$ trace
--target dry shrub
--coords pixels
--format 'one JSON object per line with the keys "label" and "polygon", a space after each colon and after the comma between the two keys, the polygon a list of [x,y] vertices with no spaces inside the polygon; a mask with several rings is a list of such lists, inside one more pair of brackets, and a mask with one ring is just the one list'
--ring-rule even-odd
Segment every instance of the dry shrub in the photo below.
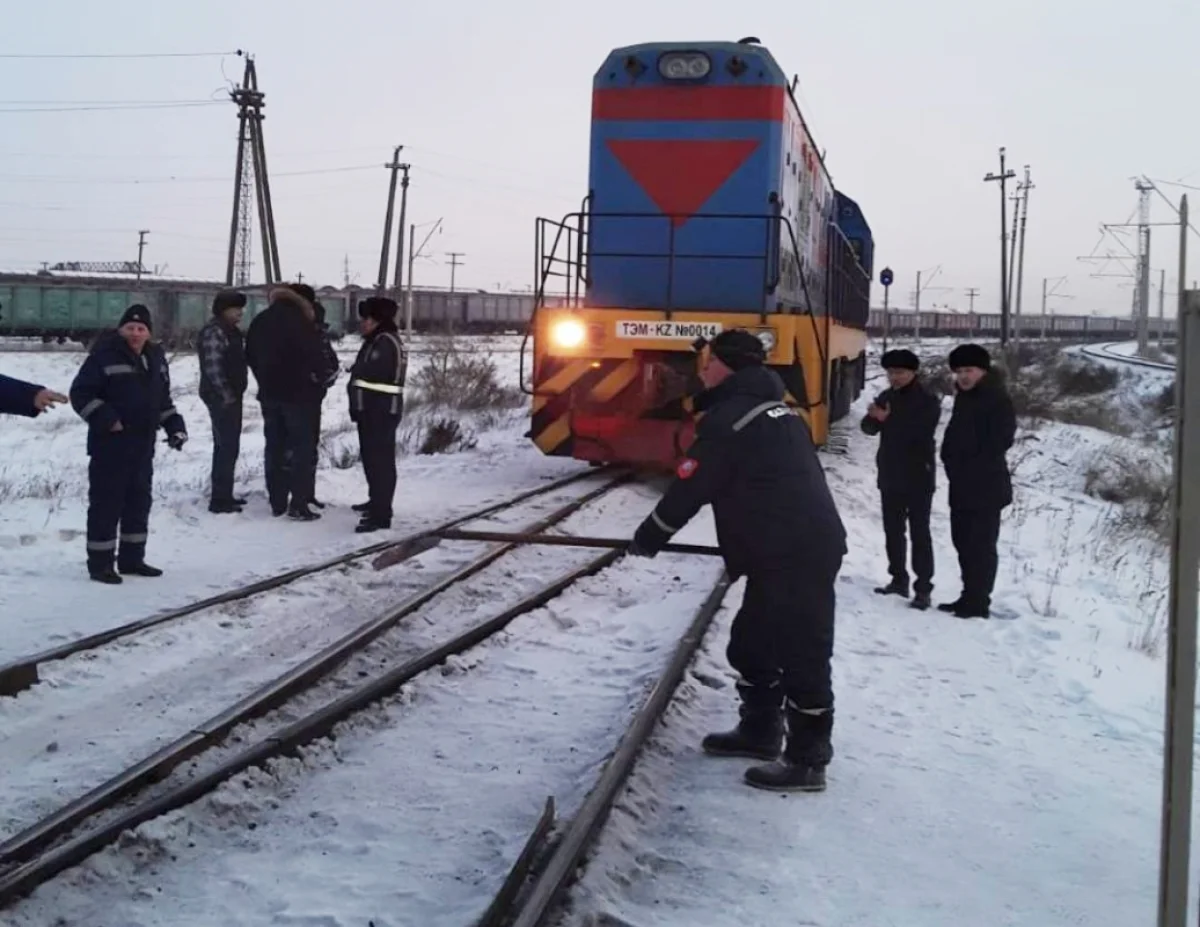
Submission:
{"label": "dry shrub", "polygon": [[497,368],[490,354],[480,354],[464,351],[451,339],[441,339],[435,346],[432,354],[413,380],[419,403],[465,411],[518,408],[523,402],[523,397],[519,390],[502,385],[499,380]]}
{"label": "dry shrub", "polygon": [[422,441],[417,450],[417,454],[426,455],[464,451],[473,449],[477,446],[478,438],[473,432],[463,429],[457,421],[450,419],[439,419],[428,424]]}
{"label": "dry shrub", "polygon": [[1115,388],[1119,384],[1120,376],[1117,368],[1091,363],[1081,363],[1064,360],[1053,367],[1053,374],[1060,396],[1093,396]]}
{"label": "dry shrub", "polygon": [[1149,535],[1164,541],[1169,537],[1173,492],[1172,474],[1165,461],[1149,455],[1136,455],[1129,449],[1115,444],[1096,456],[1085,472],[1084,493],[1120,506],[1120,513],[1114,523],[1116,530],[1134,535]]}
{"label": "dry shrub", "polygon": [[1160,416],[1169,416],[1175,414],[1176,404],[1176,386],[1174,382],[1166,386],[1148,402],[1153,412]]}

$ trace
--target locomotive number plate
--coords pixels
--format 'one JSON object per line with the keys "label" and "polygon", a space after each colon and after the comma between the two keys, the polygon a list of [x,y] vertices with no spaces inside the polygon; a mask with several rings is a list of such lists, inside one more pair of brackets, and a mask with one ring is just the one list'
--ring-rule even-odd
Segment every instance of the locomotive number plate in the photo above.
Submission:
{"label": "locomotive number plate", "polygon": [[617,338],[636,339],[664,339],[693,341],[698,338],[711,339],[722,331],[722,325],[718,323],[709,323],[682,321],[617,321],[616,326],[616,334]]}

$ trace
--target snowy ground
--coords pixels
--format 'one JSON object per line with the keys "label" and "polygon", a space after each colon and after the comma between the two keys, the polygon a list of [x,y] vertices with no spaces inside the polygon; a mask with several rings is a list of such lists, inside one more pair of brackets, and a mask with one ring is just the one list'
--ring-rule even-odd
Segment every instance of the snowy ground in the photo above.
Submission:
{"label": "snowy ground", "polygon": [[[911,611],[870,591],[885,575],[873,472],[874,445],[851,421],[848,454],[824,458],[852,543],[839,587],[837,754],[824,795],[780,797],[741,786],[742,762],[704,759],[696,748],[702,733],[732,723],[736,701],[722,651],[743,586],[735,585],[695,668],[605,833],[566,923],[625,925],[1025,925],[1149,923],[1155,906],[1163,686],[1161,623],[1166,557],[1152,543],[1113,535],[1111,507],[1082,493],[1085,469],[1117,439],[1089,429],[1047,423],[1013,449],[1018,499],[1004,521],[995,621],[973,622]],[[205,800],[146,825],[4,913],[12,927],[95,925],[130,927],[213,925],[467,925],[502,879],[550,793],[565,816],[574,810],[713,579],[714,565],[665,556],[650,562],[623,562],[515,623],[501,636],[348,724],[295,759],[237,777]],[[421,580],[393,570],[361,585],[354,571],[249,603],[58,669],[54,682],[0,706],[0,723],[19,745],[20,772],[0,793],[7,833],[133,750],[144,750],[255,681],[254,658],[265,651],[290,662]],[[81,499],[2,499],[0,654],[12,655],[357,545],[344,508],[309,526],[271,520],[255,476],[261,431],[245,438],[246,485],[259,494],[241,521],[202,511],[207,428],[194,395],[181,400],[194,438],[183,455],[162,455],[153,544],[172,582],[100,589],[81,580],[82,539],[59,534],[82,527]],[[529,448],[520,414],[483,433],[477,450],[402,461],[398,533],[573,469]],[[504,559],[446,606],[430,605],[346,671],[400,660],[584,561],[586,554],[543,549]],[[0,421],[0,482],[59,480],[80,490],[82,430],[60,409],[50,421]],[[651,489],[631,487],[576,516],[569,529],[624,536],[654,503]],[[3,371],[66,387],[70,354],[5,354]],[[942,479],[934,509],[939,601],[958,594]],[[319,494],[337,504],[359,500],[360,473],[324,469]],[[421,559],[427,576],[444,572],[476,549],[450,545]],[[194,388],[194,361],[181,355],[173,369],[182,394]],[[707,512],[680,539],[712,543]],[[326,404],[326,428],[335,427],[345,403],[338,391]],[[35,755],[63,731],[72,732],[49,758]],[[120,734],[100,735],[117,714]],[[81,716],[96,730],[86,745]]]}

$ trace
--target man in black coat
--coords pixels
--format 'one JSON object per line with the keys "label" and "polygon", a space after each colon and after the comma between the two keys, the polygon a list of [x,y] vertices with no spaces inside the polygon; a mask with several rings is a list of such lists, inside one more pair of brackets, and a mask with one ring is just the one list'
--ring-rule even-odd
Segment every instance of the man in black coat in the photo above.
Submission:
{"label": "man in black coat", "polygon": [[[830,667],[834,636],[835,583],[846,549],[846,535],[805,423],[783,400],[785,388],[777,374],[764,366],[765,352],[759,339],[745,330],[731,330],[712,339],[700,376],[707,389],[696,397],[695,408],[703,413],[696,436],[664,497],[638,529],[627,553],[651,557],[707,503],[713,507],[719,545],[731,578],[748,577],[742,606],[733,623],[727,657],[739,675],[740,723],[733,731],[706,736],[701,747],[710,754],[779,760],[745,772],[746,783],[763,789],[819,791],[825,787],[825,768],[832,758],[833,696]],[[782,758],[785,712],[788,734]]]}
{"label": "man in black coat", "polygon": [[114,554],[120,574],[154,577],[161,576],[163,571],[144,562],[152,497],[153,463],[156,431],[161,427],[168,435],[168,446],[179,451],[188,439],[184,421],[172,403],[168,361],[161,346],[150,342],[152,321],[147,307],[134,304],[123,314],[117,331],[100,339],[81,367],[69,391],[72,407],[88,423],[89,501],[87,524],[87,562],[90,578],[99,582],[119,585],[123,579],[113,569]]}
{"label": "man in black coat", "polygon": [[45,410],[54,408],[55,404],[67,402],[68,397],[39,385],[0,375],[0,413],[30,417],[35,417]]}
{"label": "man in black coat", "polygon": [[199,337],[200,397],[208,409],[212,423],[213,447],[209,512],[217,513],[239,513],[247,500],[234,496],[234,473],[240,449],[243,413],[243,398],[248,382],[248,373],[242,332],[239,327],[247,300],[244,294],[234,290],[223,290],[215,297],[212,308],[213,317],[202,329]]}
{"label": "man in black coat", "polygon": [[922,610],[930,608],[934,559],[930,527],[930,516],[935,484],[935,433],[941,410],[940,400],[926,390],[918,375],[920,364],[916,355],[909,350],[897,349],[886,352],[880,360],[890,384],[870,405],[861,423],[862,432],[881,436],[876,460],[891,583],[874,591],[908,597],[909,578],[906,566],[906,522],[912,535],[912,564],[915,577],[912,607]]}
{"label": "man in black coat", "polygon": [[[328,391],[337,380],[340,370],[340,361],[333,346],[328,324],[326,320],[326,310],[321,302],[315,300],[314,305],[316,327],[321,337],[324,362],[324,366],[320,374],[320,394],[315,409],[314,419],[316,440],[319,446],[321,432],[322,406]],[[315,496],[309,500],[311,505],[323,510],[326,504],[319,501]]]}
{"label": "man in black coat", "polygon": [[1015,441],[1016,421],[1012,400],[992,369],[990,355],[981,345],[967,344],[955,348],[949,355],[949,364],[955,375],[957,391],[951,417],[943,436],[941,457],[948,480],[952,539],[959,558],[963,590],[957,601],[939,605],[939,609],[962,618],[988,618],[998,563],[997,546],[1002,510],[1012,503],[1012,485],[1005,454]]}
{"label": "man in black coat", "polygon": [[351,420],[357,424],[361,459],[369,490],[369,502],[352,507],[363,516],[355,532],[366,533],[390,528],[396,484],[396,432],[403,414],[403,397],[407,368],[407,357],[396,326],[397,303],[391,299],[372,297],[362,301],[358,307],[364,341],[352,368],[348,389]]}
{"label": "man in black coat", "polygon": [[320,334],[315,322],[314,291],[305,284],[286,284],[273,289],[269,307],[253,319],[246,334],[246,359],[256,378],[264,425],[266,486],[273,514],[309,522],[321,517],[308,506],[314,496],[317,455],[316,411],[319,407],[326,361]]}

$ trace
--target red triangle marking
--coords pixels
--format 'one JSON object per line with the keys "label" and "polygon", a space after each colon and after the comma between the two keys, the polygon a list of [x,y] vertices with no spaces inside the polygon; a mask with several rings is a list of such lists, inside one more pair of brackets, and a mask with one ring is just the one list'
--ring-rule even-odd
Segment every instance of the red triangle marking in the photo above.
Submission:
{"label": "red triangle marking", "polygon": [[607,144],[612,153],[664,214],[674,214],[673,225],[680,226],[702,207],[759,146],[759,140],[609,140]]}

